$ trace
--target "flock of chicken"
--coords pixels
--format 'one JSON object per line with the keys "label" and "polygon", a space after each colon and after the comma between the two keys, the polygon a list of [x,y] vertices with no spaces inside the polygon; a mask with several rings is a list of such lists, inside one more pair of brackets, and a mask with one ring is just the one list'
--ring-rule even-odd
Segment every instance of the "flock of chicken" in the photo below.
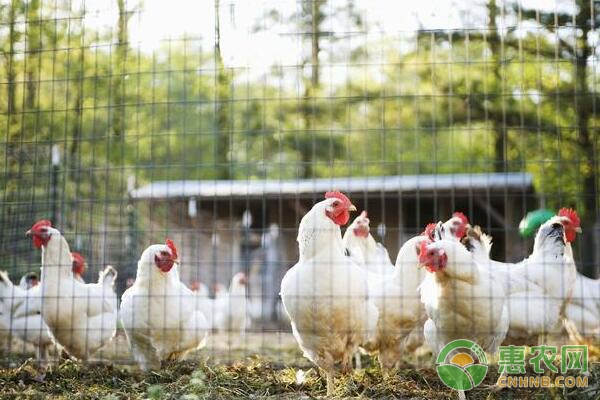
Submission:
{"label": "flock of chicken", "polygon": [[124,330],[135,359],[143,370],[159,368],[161,360],[177,360],[190,351],[202,347],[210,330],[238,334],[243,334],[248,323],[246,309],[246,276],[242,271],[233,276],[229,292],[218,295],[213,299],[208,297],[208,292],[201,287],[194,292],[179,280],[177,248],[171,240],[148,247],[140,256],[135,280],[123,295],[119,309],[114,287],[117,271],[110,265],[100,272],[98,282],[85,284],[81,276],[85,267],[85,261],[79,253],[71,253],[67,240],[46,220],[40,220],[27,233],[36,248],[41,249],[42,257],[41,280],[33,272],[25,275],[18,286],[11,282],[6,272],[0,270],[0,336],[10,339],[17,338],[36,347],[38,361],[42,367],[47,367],[49,347],[57,345],[70,356],[84,361],[112,340],[120,323]]}
{"label": "flock of chicken", "polygon": [[[580,229],[580,221],[574,210],[562,209],[538,229],[532,254],[520,263],[512,264],[490,260],[491,239],[461,213],[455,213],[448,221],[428,225],[423,232],[403,244],[393,265],[384,247],[371,237],[367,213],[363,211],[352,223],[342,237],[340,227],[347,224],[355,207],[344,193],[329,192],[301,220],[298,232],[299,260],[286,274],[281,283],[281,298],[295,337],[305,356],[326,373],[328,395],[334,390],[334,374],[338,365],[344,372],[352,368],[352,361],[359,351],[377,355],[383,372],[398,365],[404,355],[426,344],[436,354],[447,343],[456,339],[470,339],[492,354],[501,343],[536,344],[552,335],[598,335],[600,331],[598,299],[600,283],[577,274],[571,245]],[[19,286],[12,285],[5,272],[0,274],[0,329],[36,345],[41,363],[46,363],[48,347],[56,343],[72,357],[85,360],[112,339],[120,319],[135,360],[143,370],[160,368],[161,361],[181,359],[186,353],[202,347],[212,328],[243,333],[246,326],[246,277],[242,272],[234,276],[229,294],[210,299],[206,290],[191,290],[179,279],[178,250],[171,240],[147,247],[140,257],[135,281],[123,294],[119,310],[113,285],[117,272],[110,266],[101,272],[97,283],[86,284],[80,277],[84,262],[80,255],[71,253],[67,241],[47,220],[38,221],[27,233],[36,247],[42,249],[42,267],[40,283],[34,275],[26,275]]]}
{"label": "flock of chicken", "polygon": [[286,274],[281,283],[281,297],[296,339],[305,356],[326,373],[328,394],[332,394],[334,373],[338,364],[343,371],[351,369],[353,357],[359,349],[368,353],[376,353],[384,373],[399,363],[402,357],[425,344],[436,354],[448,343],[457,339],[469,339],[479,344],[486,352],[494,353],[500,344],[533,344],[568,333],[571,338],[581,332],[597,338],[600,331],[599,305],[600,283],[577,274],[571,244],[580,230],[580,221],[575,211],[566,208],[539,227],[532,254],[518,264],[503,263],[490,259],[491,240],[478,226],[473,227],[462,213],[455,213],[447,222],[428,225],[422,233],[404,243],[393,266],[385,248],[374,240],[369,231],[369,220],[365,211],[355,219],[342,238],[340,226],[349,223],[350,211],[356,210],[347,196],[339,192],[329,192],[301,220],[297,239],[300,253],[299,261]]}

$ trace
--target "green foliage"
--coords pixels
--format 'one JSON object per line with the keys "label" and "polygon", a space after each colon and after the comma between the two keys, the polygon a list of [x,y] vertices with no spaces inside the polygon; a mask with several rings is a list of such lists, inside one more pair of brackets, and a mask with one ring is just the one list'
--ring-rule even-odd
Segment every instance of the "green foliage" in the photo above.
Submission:
{"label": "green foliage", "polygon": [[[119,17],[110,30],[92,31],[83,24],[84,10],[72,9],[69,1],[12,0],[1,5],[0,68],[0,98],[0,126],[4,130],[0,156],[0,183],[2,187],[0,256],[7,261],[5,267],[21,265],[30,258],[29,244],[20,236],[35,218],[48,217],[52,208],[50,148],[56,143],[63,154],[58,183],[60,220],[56,222],[78,246],[99,256],[98,232],[109,232],[125,262],[129,250],[120,245],[128,238],[127,183],[132,175],[138,185],[154,180],[285,178],[464,172],[530,171],[549,208],[570,205],[590,214],[593,208],[588,183],[597,180],[597,117],[591,106],[597,100],[595,76],[583,57],[593,51],[590,43],[579,39],[570,42],[569,33],[587,34],[568,27],[573,18],[559,13],[557,28],[547,14],[507,8],[506,19],[539,20],[538,28],[519,33],[512,24],[500,37],[494,21],[487,29],[458,31],[425,31],[409,37],[368,37],[368,42],[357,40],[343,52],[332,54],[331,49],[345,38],[324,31],[330,25],[366,31],[366,26],[350,1],[337,9],[325,1],[305,2],[290,17],[267,13],[293,31],[311,33],[302,37],[310,51],[302,55],[304,64],[295,68],[274,67],[270,73],[256,78],[249,70],[224,65],[219,48],[206,47],[201,39],[170,40],[151,53],[142,51],[128,40],[127,24],[135,10],[127,9],[127,2],[118,0]],[[582,4],[575,17],[584,26],[589,4]],[[148,226],[148,212],[136,216],[138,226]],[[345,74],[341,80],[336,77],[338,65],[326,62],[343,62]],[[374,48],[381,49],[381,62],[374,62]],[[495,10],[495,1],[488,1],[488,12]]]}

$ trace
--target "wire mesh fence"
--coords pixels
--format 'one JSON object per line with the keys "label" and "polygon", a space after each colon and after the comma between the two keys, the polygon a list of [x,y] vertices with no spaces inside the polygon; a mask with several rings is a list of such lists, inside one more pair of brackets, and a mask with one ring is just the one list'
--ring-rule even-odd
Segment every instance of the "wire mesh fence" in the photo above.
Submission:
{"label": "wire mesh fence", "polygon": [[[431,286],[423,285],[424,300],[417,291],[428,271],[435,275],[443,262],[476,265],[513,300],[508,333],[536,334],[534,316],[571,321],[558,336],[596,342],[600,333],[600,284],[596,281],[600,259],[600,229],[598,216],[597,5],[596,1],[437,1],[425,4],[359,0],[189,1],[6,0],[0,3],[0,153],[1,165],[0,240],[2,319],[6,367],[17,366],[37,349],[53,348],[52,363],[68,357],[54,347],[55,341],[73,357],[155,368],[157,359],[139,356],[150,343],[136,342],[128,328],[145,312],[147,321],[173,318],[168,337],[186,331],[211,332],[201,353],[217,363],[239,361],[256,354],[285,366],[310,366],[301,353],[327,371],[305,337],[301,352],[290,328],[290,316],[301,338],[304,304],[290,299],[318,297],[319,277],[339,285],[356,280],[366,285],[342,295],[354,301],[365,287],[379,317],[375,330],[401,335],[408,352],[390,338],[390,354],[380,344],[349,343],[379,350],[382,366],[409,365],[421,368],[440,350],[427,335],[427,319],[436,324],[439,296]],[[347,221],[337,222],[337,202],[326,213],[342,232],[321,236],[319,222],[307,223],[312,245],[302,244],[301,221],[323,201],[338,201],[324,192],[342,191],[359,212]],[[284,275],[312,251],[327,254],[322,267],[347,262],[360,267],[356,276],[320,275],[298,278],[285,307]],[[174,275],[180,289],[158,293],[147,288],[126,300],[125,290],[139,288],[144,254],[156,279]],[[463,327],[478,322],[473,309],[493,301],[492,292],[467,287],[452,296],[471,300],[463,311],[455,302],[449,311],[464,315]],[[552,265],[535,235],[564,238],[558,267],[531,268],[490,262],[517,263],[529,256],[529,264]],[[402,328],[384,320],[394,308],[418,310]],[[492,336],[504,316],[490,311],[479,322],[483,335]],[[323,324],[334,331],[335,320],[354,321],[347,314],[328,310],[327,322],[310,319],[308,325]],[[157,358],[178,358],[187,348],[180,337],[172,353],[162,348]],[[180,316],[198,312],[203,315],[183,328]],[[173,298],[173,305],[150,306],[152,297]],[[78,315],[101,316],[97,326],[84,318],[74,327]],[[415,236],[410,259],[398,255]],[[459,249],[438,244],[462,238]],[[447,222],[423,234],[427,223]],[[162,244],[150,255],[144,253],[152,243]],[[347,326],[349,333],[372,328]],[[53,275],[52,264],[68,272]],[[49,251],[59,237],[67,242]],[[527,329],[517,333],[518,317]],[[363,305],[344,303],[355,311]],[[382,279],[397,285],[386,289]],[[369,355],[362,361],[376,365]]]}

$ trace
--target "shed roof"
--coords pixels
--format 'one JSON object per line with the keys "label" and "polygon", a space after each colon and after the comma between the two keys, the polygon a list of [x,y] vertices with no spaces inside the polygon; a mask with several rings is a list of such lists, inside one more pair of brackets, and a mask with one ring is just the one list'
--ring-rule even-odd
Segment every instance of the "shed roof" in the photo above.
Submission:
{"label": "shed roof", "polygon": [[131,191],[129,196],[138,200],[154,200],[196,197],[201,198],[238,198],[242,199],[272,197],[278,198],[287,197],[310,197],[316,193],[321,193],[331,190],[339,190],[349,193],[383,193],[422,194],[445,192],[493,192],[504,191],[519,192],[531,190],[533,180],[530,173],[484,173],[462,174],[415,175],[362,177],[347,177],[279,180],[272,179],[258,180],[194,180],[160,181],[152,182]]}

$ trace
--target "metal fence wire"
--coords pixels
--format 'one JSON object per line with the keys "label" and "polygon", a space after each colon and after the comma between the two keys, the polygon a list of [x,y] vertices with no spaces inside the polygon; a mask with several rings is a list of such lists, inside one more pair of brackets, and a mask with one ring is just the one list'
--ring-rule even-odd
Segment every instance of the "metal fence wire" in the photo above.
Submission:
{"label": "metal fence wire", "polygon": [[32,355],[39,368],[65,363],[67,358],[159,370],[168,361],[188,360],[227,365],[255,356],[275,365],[323,372],[317,392],[295,385],[313,394],[334,394],[333,371],[367,368],[429,368],[443,345],[454,339],[471,339],[492,355],[501,344],[596,343],[600,332],[600,247],[598,135],[598,2],[592,1],[439,0],[412,4],[379,0],[287,0],[267,1],[1,0],[0,11],[0,270],[0,333],[5,377]]}

